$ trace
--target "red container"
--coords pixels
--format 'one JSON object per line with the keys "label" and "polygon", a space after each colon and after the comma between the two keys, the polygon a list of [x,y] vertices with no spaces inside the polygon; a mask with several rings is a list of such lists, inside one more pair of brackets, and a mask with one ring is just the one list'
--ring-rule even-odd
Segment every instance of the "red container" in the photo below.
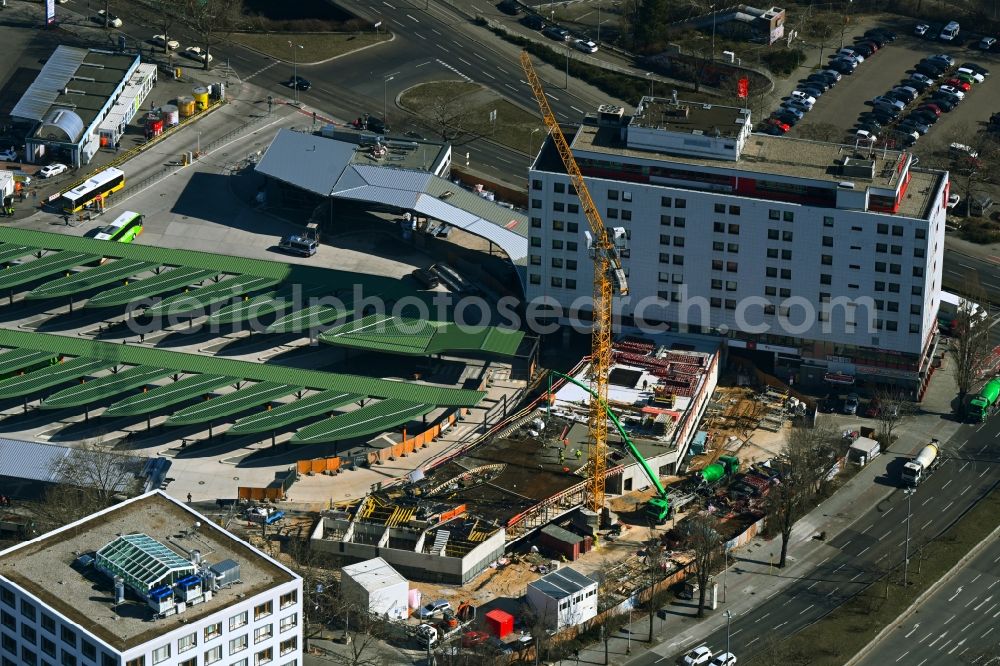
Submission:
{"label": "red container", "polygon": [[494,609],[485,614],[486,626],[489,632],[501,639],[513,632],[514,617],[508,613],[498,609]]}

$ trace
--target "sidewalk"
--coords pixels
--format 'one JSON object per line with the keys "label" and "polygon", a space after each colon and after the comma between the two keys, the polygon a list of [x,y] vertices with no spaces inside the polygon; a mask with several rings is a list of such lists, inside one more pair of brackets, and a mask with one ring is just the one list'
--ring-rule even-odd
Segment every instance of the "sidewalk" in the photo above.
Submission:
{"label": "sidewalk", "polygon": [[[654,645],[647,643],[649,622],[644,611],[633,612],[633,621],[614,634],[608,643],[609,664],[625,664],[640,660],[645,664],[652,655],[666,659],[687,648],[695,646],[706,636],[724,626],[727,609],[734,616],[742,614],[762,601],[776,595],[814,568],[816,563],[839,552],[830,542],[860,517],[857,508],[874,506],[897,489],[874,483],[876,477],[884,475],[893,456],[886,455],[861,470],[837,492],[796,523],[791,534],[787,568],[778,570],[769,563],[778,561],[781,546],[780,537],[769,540],[757,536],[745,547],[732,553],[728,570],[718,576],[720,605],[716,611],[707,611],[704,619],[668,615],[666,620],[655,618],[654,623]],[[933,436],[946,443],[961,426],[948,418],[955,389],[951,366],[948,362],[932,378],[919,414],[898,428],[898,441],[886,452],[901,455],[913,455]],[[579,663],[604,664],[604,644],[597,643],[579,651]],[[828,533],[825,542],[812,538],[821,531]],[[628,632],[632,632],[631,655],[627,654]],[[576,659],[558,662],[570,666],[578,663]]]}

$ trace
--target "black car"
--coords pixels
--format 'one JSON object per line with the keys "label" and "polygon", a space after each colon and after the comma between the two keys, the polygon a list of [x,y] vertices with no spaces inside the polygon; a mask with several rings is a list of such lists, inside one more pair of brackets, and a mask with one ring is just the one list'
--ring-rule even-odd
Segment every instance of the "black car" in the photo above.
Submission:
{"label": "black car", "polygon": [[415,270],[411,273],[411,277],[422,287],[428,290],[433,289],[440,284],[440,280],[437,274],[426,268],[420,268]]}
{"label": "black car", "polygon": [[828,67],[833,70],[845,75],[852,75],[856,68],[852,63],[842,60],[834,60],[829,63]]}
{"label": "black car", "polygon": [[884,35],[883,35],[876,30],[868,30],[862,39],[875,43],[881,50],[888,42]]}
{"label": "black car", "polygon": [[859,121],[856,126],[860,129],[867,129],[874,128],[874,130],[880,130],[883,125],[879,120],[872,115],[863,117],[859,117]]}
{"label": "black car", "polygon": [[818,86],[809,84],[800,84],[797,88],[797,90],[805,93],[817,99],[823,95],[825,91]]}
{"label": "black car", "polygon": [[520,22],[527,28],[535,30],[542,30],[545,26],[544,22],[540,16],[533,14],[528,14]]}
{"label": "black car", "polygon": [[786,124],[793,126],[799,121],[799,118],[795,115],[786,111],[779,111],[772,113],[771,117],[775,118]]}
{"label": "black car", "polygon": [[890,29],[884,28],[874,28],[865,33],[867,37],[871,33],[875,33],[883,38],[890,43],[895,41],[897,37],[896,33]]}
{"label": "black car", "polygon": [[854,50],[865,58],[869,58],[875,53],[875,49],[874,49],[866,44],[860,43],[853,46]]}
{"label": "black car", "polygon": [[930,111],[916,111],[907,116],[917,122],[929,126],[937,122],[938,117]]}
{"label": "black car", "polygon": [[901,83],[902,86],[910,87],[915,89],[919,92],[923,92],[932,85],[925,81],[920,81],[913,79],[904,79]]}
{"label": "black car", "polygon": [[901,111],[895,106],[885,103],[879,103],[873,106],[873,112],[888,116],[889,117],[895,119],[900,115]]}
{"label": "black car", "polygon": [[901,88],[895,88],[887,93],[887,95],[904,102],[904,104],[910,104],[916,99],[916,95],[913,92],[905,90]]}
{"label": "black car", "polygon": [[969,69],[983,76],[989,76],[989,70],[975,63],[969,62],[965,63],[962,63],[959,68]]}
{"label": "black car", "polygon": [[943,112],[947,113],[953,110],[958,105],[958,99],[955,97],[939,91],[936,93],[927,101],[934,104],[940,108]]}
{"label": "black car", "polygon": [[291,88],[296,89],[302,91],[308,91],[311,87],[311,83],[307,80],[302,77],[297,76],[288,80],[285,85]]}
{"label": "black car", "polygon": [[569,31],[559,26],[552,25],[545,28],[542,32],[542,34],[556,41],[565,41],[570,35]]}
{"label": "black car", "polygon": [[780,136],[785,133],[780,127],[773,125],[767,125],[757,131],[761,133],[774,136]]}
{"label": "black car", "polygon": [[363,124],[365,130],[381,134],[386,132],[388,129],[383,120],[370,115],[365,117]]}
{"label": "black car", "polygon": [[504,0],[496,6],[502,12],[509,15],[516,15],[520,12],[520,8],[516,0]]}
{"label": "black car", "polygon": [[916,65],[913,71],[924,75],[932,79],[940,78],[944,73],[945,70],[933,64],[923,62]]}
{"label": "black car", "polygon": [[830,79],[819,74],[812,74],[808,77],[800,82],[806,85],[822,88],[823,91],[828,91],[831,87]]}

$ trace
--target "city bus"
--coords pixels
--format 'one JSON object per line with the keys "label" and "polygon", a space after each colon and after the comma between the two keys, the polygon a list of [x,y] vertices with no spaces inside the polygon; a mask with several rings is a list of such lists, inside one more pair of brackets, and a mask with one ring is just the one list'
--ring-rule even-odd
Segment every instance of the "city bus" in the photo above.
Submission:
{"label": "city bus", "polygon": [[118,169],[113,167],[107,169],[88,179],[80,185],[63,193],[61,199],[62,209],[69,214],[75,213],[95,202],[99,202],[99,208],[103,203],[104,199],[123,188],[125,183],[124,173]]}
{"label": "city bus", "polygon": [[144,216],[142,214],[130,211],[125,211],[112,222],[108,225],[100,229],[94,238],[98,240],[115,241],[125,243],[131,243],[142,233]]}

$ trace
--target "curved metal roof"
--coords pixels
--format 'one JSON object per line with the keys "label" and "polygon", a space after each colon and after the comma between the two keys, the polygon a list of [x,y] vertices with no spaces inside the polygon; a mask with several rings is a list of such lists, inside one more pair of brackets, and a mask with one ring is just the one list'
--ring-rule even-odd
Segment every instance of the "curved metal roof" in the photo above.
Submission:
{"label": "curved metal roof", "polygon": [[360,400],[362,396],[330,390],[315,394],[283,404],[267,411],[241,418],[225,434],[230,435],[238,435],[258,433],[283,428],[298,422],[336,409]]}
{"label": "curved metal roof", "polygon": [[434,405],[423,403],[415,403],[393,399],[387,399],[306,427],[296,432],[291,439],[291,443],[305,444],[337,442],[380,432],[408,422],[413,419],[433,411]]}
{"label": "curved metal roof", "polygon": [[234,383],[234,378],[220,375],[199,374],[183,378],[168,384],[161,385],[142,393],[125,398],[113,404],[100,415],[103,417],[137,416],[145,414],[202,396],[224,386]]}
{"label": "curved metal roof", "polygon": [[165,425],[172,426],[202,423],[229,416],[251,408],[294,393],[302,388],[292,385],[262,381],[252,386],[239,389],[216,398],[209,399],[176,412],[166,420]]}
{"label": "curved metal roof", "polygon": [[161,368],[155,368],[136,366],[116,373],[103,376],[62,390],[42,400],[40,404],[42,409],[54,409],[80,406],[106,399],[129,390],[152,383],[157,380],[170,375],[172,371]]}
{"label": "curved metal roof", "polygon": [[[63,141],[69,143],[76,143],[85,130],[84,123],[80,116],[70,109],[60,108],[53,108],[44,117],[41,125],[35,133],[36,137],[54,141]],[[64,138],[58,136],[57,132],[62,134]]]}

